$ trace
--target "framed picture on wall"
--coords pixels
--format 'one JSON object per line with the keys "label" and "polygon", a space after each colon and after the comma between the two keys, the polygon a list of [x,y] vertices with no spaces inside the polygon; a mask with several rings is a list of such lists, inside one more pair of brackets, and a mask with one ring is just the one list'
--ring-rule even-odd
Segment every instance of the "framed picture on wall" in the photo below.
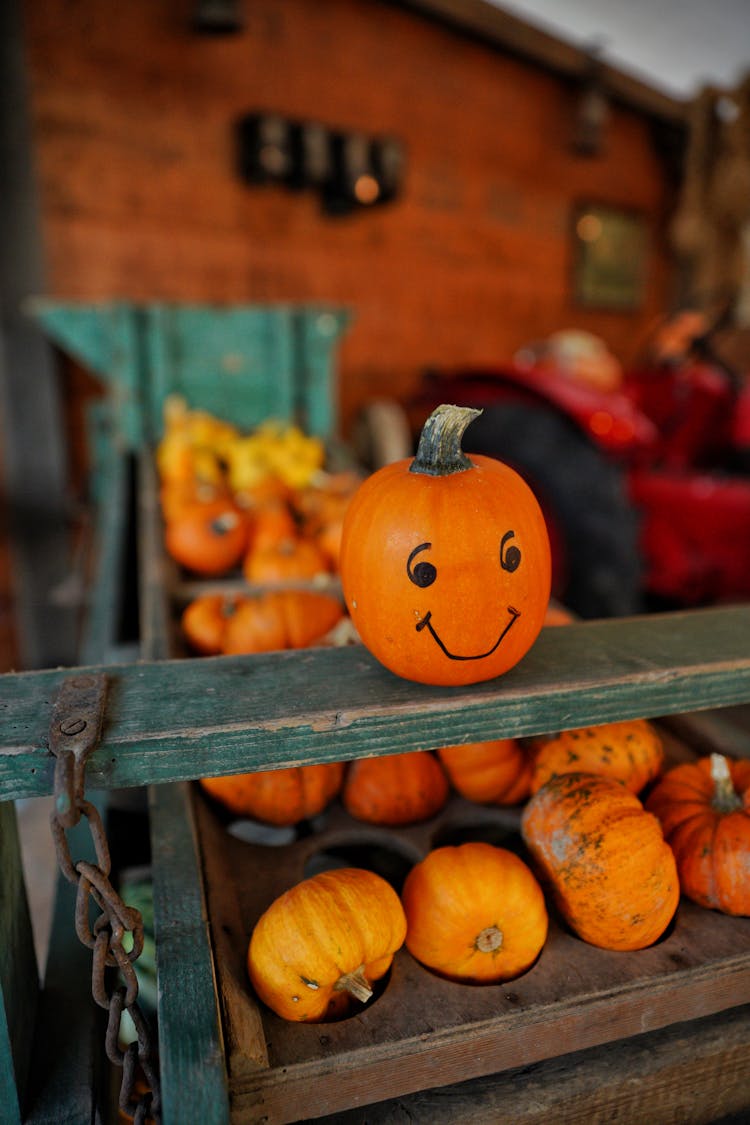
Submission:
{"label": "framed picture on wall", "polygon": [[573,227],[574,255],[573,293],[575,302],[581,306],[593,309],[631,311],[640,308],[644,298],[648,252],[648,232],[645,218],[637,212],[597,203],[580,203],[575,209]]}

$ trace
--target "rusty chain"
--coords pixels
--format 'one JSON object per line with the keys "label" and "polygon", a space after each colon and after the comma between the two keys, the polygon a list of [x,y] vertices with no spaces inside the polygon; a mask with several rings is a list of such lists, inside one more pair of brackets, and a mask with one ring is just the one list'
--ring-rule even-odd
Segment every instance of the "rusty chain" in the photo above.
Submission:
{"label": "rusty chain", "polygon": [[[100,673],[75,676],[63,682],[54,705],[50,730],[49,748],[56,758],[53,809],[50,820],[57,860],[63,876],[76,887],[75,928],[79,940],[93,951],[92,994],[95,1002],[109,1013],[104,1047],[109,1060],[123,1071],[118,1106],[139,1125],[149,1120],[160,1121],[161,1111],[159,1080],[154,1043],[137,999],[138,985],[134,964],[143,949],[144,932],[141,912],[126,905],[110,881],[111,859],[100,811],[84,797],[86,761],[99,741],[106,694],[106,677]],[[88,821],[97,862],[73,861],[65,832],[79,823],[82,816]],[[119,1044],[120,1021],[124,1010],[128,1010],[138,1038],[122,1050]],[[124,983],[109,991],[107,981],[107,969],[117,968]],[[140,1096],[136,1090],[139,1067],[149,1089]],[[101,912],[91,926],[89,904],[92,899]],[[132,935],[132,948],[127,952],[123,943],[126,934]]]}

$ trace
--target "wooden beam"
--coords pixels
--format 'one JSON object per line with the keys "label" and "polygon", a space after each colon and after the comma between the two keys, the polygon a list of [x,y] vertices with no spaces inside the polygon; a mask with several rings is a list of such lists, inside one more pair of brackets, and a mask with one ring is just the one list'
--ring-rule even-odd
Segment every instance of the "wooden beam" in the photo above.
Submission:
{"label": "wooden beam", "polygon": [[[468,688],[431,688],[394,677],[361,646],[271,653],[260,656],[200,658],[104,667],[110,682],[102,741],[87,767],[88,784],[94,788],[126,787],[331,760],[343,760],[508,736],[523,736],[634,717],[653,717],[718,708],[750,701],[750,604],[703,610],[596,621],[545,628],[523,661],[500,678]],[[62,680],[72,672],[56,670],[0,677],[0,799],[42,795],[52,791],[53,763],[47,745],[52,708]]]}
{"label": "wooden beam", "polygon": [[[455,30],[478,39],[488,45],[530,61],[566,79],[585,80],[591,64],[590,52],[573,45],[484,0],[395,0],[399,5],[440,21]],[[603,87],[615,100],[638,111],[662,120],[679,124],[685,122],[686,104],[610,65],[602,64],[597,71]]]}
{"label": "wooden beam", "polygon": [[7,505],[21,665],[26,668],[48,667],[75,660],[74,611],[55,597],[69,573],[70,548],[69,503],[67,496],[67,463],[59,390],[50,347],[23,310],[25,298],[42,288],[43,270],[27,103],[20,0],[0,4],[0,244],[3,248],[0,258],[0,434],[2,439],[4,490]]}

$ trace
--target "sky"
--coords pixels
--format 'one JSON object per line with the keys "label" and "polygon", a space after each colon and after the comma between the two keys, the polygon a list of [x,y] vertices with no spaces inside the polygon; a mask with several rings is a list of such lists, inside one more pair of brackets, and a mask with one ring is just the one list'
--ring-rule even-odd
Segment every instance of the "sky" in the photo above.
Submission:
{"label": "sky", "polygon": [[599,46],[602,60],[645,81],[673,97],[689,99],[705,82],[731,88],[750,68],[750,0],[489,0],[499,7],[579,47],[588,49]]}

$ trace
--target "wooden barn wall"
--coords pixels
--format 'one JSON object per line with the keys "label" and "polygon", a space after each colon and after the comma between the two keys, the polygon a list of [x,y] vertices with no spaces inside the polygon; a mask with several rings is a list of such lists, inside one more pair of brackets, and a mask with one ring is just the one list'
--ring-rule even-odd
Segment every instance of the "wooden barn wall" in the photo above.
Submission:
{"label": "wooden barn wall", "polygon": [[[507,359],[520,343],[569,325],[599,333],[625,362],[664,301],[669,280],[660,235],[670,200],[647,120],[636,112],[616,107],[606,134],[606,151],[596,159],[575,157],[570,146],[576,92],[555,76],[396,6],[376,0],[253,0],[245,5],[245,26],[238,35],[205,37],[190,30],[188,0],[45,0],[26,5],[26,36],[49,294],[59,298],[238,302],[323,301],[349,305],[357,318],[340,352],[340,399],[344,433],[358,404],[377,394],[407,395],[424,367]],[[403,197],[394,205],[341,218],[325,217],[314,194],[244,186],[235,173],[234,122],[241,114],[260,108],[319,120],[331,126],[397,134],[409,153]],[[576,310],[571,299],[571,212],[581,198],[636,207],[648,220],[652,248],[645,304],[636,314]]]}

